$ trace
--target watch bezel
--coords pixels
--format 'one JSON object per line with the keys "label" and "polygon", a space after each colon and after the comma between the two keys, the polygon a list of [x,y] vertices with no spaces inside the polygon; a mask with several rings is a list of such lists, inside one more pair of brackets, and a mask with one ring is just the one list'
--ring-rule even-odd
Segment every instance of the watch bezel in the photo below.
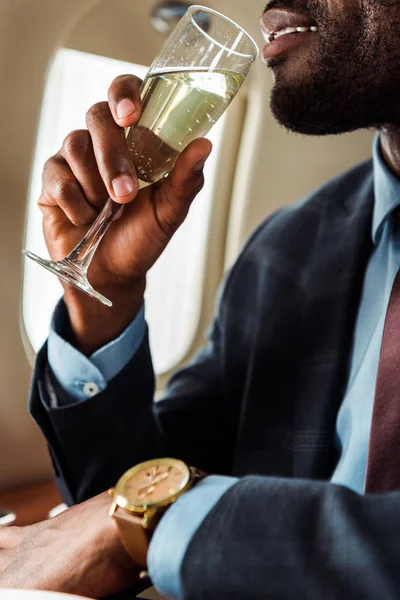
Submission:
{"label": "watch bezel", "polygon": [[[181,460],[173,458],[161,458],[159,459],[152,459],[138,464],[127,471],[121,476],[112,492],[116,505],[130,512],[135,513],[143,514],[149,509],[167,506],[172,503],[182,494],[186,491],[190,484],[191,478],[191,472],[189,467]],[[185,477],[179,489],[173,494],[162,500],[158,500],[154,502],[149,502],[135,501],[131,500],[124,495],[124,489],[127,482],[136,473],[147,467],[154,466],[154,464],[166,464],[175,466],[185,473]]]}

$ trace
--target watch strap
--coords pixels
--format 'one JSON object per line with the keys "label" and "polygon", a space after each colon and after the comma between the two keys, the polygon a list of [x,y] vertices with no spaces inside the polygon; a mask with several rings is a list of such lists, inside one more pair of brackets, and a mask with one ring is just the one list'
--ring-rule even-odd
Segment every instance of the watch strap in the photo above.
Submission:
{"label": "watch strap", "polygon": [[142,517],[129,513],[119,507],[117,507],[113,515],[117,525],[122,543],[125,549],[134,562],[142,567],[146,565],[147,558],[147,554],[151,536],[151,530],[144,527]]}

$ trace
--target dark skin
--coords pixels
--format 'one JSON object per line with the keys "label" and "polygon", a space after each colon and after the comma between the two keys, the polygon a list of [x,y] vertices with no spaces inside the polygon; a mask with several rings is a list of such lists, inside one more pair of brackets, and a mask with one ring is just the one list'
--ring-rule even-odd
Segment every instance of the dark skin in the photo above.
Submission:
{"label": "dark skin", "polygon": [[[77,348],[88,355],[121,333],[136,315],[142,303],[147,273],[185,218],[191,203],[203,185],[202,166],[212,147],[207,140],[196,140],[182,154],[170,177],[138,193],[136,177],[125,143],[123,128],[135,124],[140,116],[139,79],[124,75],[113,82],[107,102],[94,106],[88,114],[88,130],[70,133],[59,153],[47,162],[43,174],[43,191],[39,201],[44,217],[44,232],[51,256],[54,260],[63,257],[82,237],[109,195],[117,202],[125,205],[123,216],[113,225],[101,244],[89,273],[91,284],[114,302],[113,309],[106,308],[70,287],[65,287],[65,301],[71,321],[73,342]],[[400,5],[390,0],[273,0],[266,6],[265,19],[271,10],[285,9],[309,17],[318,27],[318,32],[309,35],[304,43],[269,62],[275,81],[271,102],[272,111],[282,125],[294,131],[310,135],[336,134],[363,128],[380,129],[383,156],[394,173],[400,176],[400,77]],[[111,500],[104,494],[49,521],[27,528],[10,527],[0,532],[0,587],[36,588],[71,592],[96,597],[106,596],[136,582],[141,565],[133,565],[122,548],[116,528],[106,513]],[[125,193],[116,197],[112,182],[120,175],[129,175],[131,186]],[[127,109],[132,102],[136,110],[122,117],[117,114],[117,105]]]}
{"label": "dark skin", "polygon": [[96,598],[106,597],[116,591],[132,585],[139,581],[140,566],[134,564],[122,546],[113,520],[108,517],[110,502],[109,494],[105,493],[72,508],[52,520],[48,520],[33,526],[21,527],[6,527],[0,531],[1,550],[0,555],[0,588],[15,588],[48,590],[81,595]]}
{"label": "dark skin", "polygon": [[271,108],[277,120],[292,131],[308,135],[322,135],[342,133],[365,128],[378,129],[381,133],[381,147],[385,161],[396,175],[400,175],[400,98],[398,82],[400,70],[400,50],[398,44],[398,37],[400,30],[400,12],[398,3],[390,0],[282,0],[271,0],[266,7],[266,15],[273,10],[286,9],[308,17],[318,28],[318,32],[309,36],[306,42],[268,62],[274,76],[275,84],[271,99]]}
{"label": "dark skin", "polygon": [[[130,76],[121,76],[114,81],[109,90],[108,101],[96,104],[87,113],[87,130],[73,131],[65,140],[60,152],[48,160],[44,168],[42,194],[38,202],[44,217],[44,234],[52,258],[56,260],[65,256],[84,235],[109,196],[124,206],[123,218],[114,223],[101,244],[89,272],[90,284],[114,302],[111,309],[87,298],[70,286],[65,286],[65,300],[69,313],[76,346],[88,356],[121,333],[136,315],[142,303],[146,282],[146,274],[165,248],[174,233],[186,217],[192,201],[203,186],[204,180],[202,167],[212,148],[211,143],[204,139],[196,140],[185,149],[169,177],[138,193],[138,183],[134,167],[125,142],[124,128],[136,124],[141,115],[140,79]],[[134,188],[123,195],[115,195],[113,183],[121,175]],[[135,110],[120,119],[116,107],[121,104],[125,111]]]}

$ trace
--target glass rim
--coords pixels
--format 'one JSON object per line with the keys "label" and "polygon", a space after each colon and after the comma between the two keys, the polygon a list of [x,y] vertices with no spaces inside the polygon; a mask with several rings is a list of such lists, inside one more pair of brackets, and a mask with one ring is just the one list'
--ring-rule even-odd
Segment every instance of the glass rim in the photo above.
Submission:
{"label": "glass rim", "polygon": [[227,53],[246,58],[253,58],[255,61],[259,55],[259,49],[257,44],[253,37],[243,28],[239,25],[232,19],[221,13],[211,8],[200,5],[191,5],[187,12],[195,10],[200,10],[203,12],[215,14],[236,27],[239,30],[248,38],[253,45],[255,49],[255,54],[244,54],[228,48],[220,43],[212,37],[205,31],[194,21],[193,17],[191,17],[191,21],[193,22],[197,29],[199,29],[203,35],[222,49],[226,51]]}

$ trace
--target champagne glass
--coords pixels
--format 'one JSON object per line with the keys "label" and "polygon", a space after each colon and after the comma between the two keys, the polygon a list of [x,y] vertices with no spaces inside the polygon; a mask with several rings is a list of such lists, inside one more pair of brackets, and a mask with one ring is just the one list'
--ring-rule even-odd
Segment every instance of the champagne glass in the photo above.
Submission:
{"label": "champagne glass", "polygon": [[[126,129],[126,140],[139,180],[139,188],[146,187],[166,176],[172,170],[179,155],[191,141],[207,134],[235,97],[259,52],[256,43],[242,28],[229,18],[209,8],[195,5],[190,7],[166,41],[160,53],[153,62],[141,86],[142,116],[137,124]],[[90,285],[87,276],[90,263],[98,246],[114,219],[123,208],[110,197],[86,235],[70,254],[60,261],[51,261],[40,257],[27,250],[22,250],[25,255],[56,275],[65,282],[74,286],[108,306],[112,306],[111,301],[99,293]]]}

